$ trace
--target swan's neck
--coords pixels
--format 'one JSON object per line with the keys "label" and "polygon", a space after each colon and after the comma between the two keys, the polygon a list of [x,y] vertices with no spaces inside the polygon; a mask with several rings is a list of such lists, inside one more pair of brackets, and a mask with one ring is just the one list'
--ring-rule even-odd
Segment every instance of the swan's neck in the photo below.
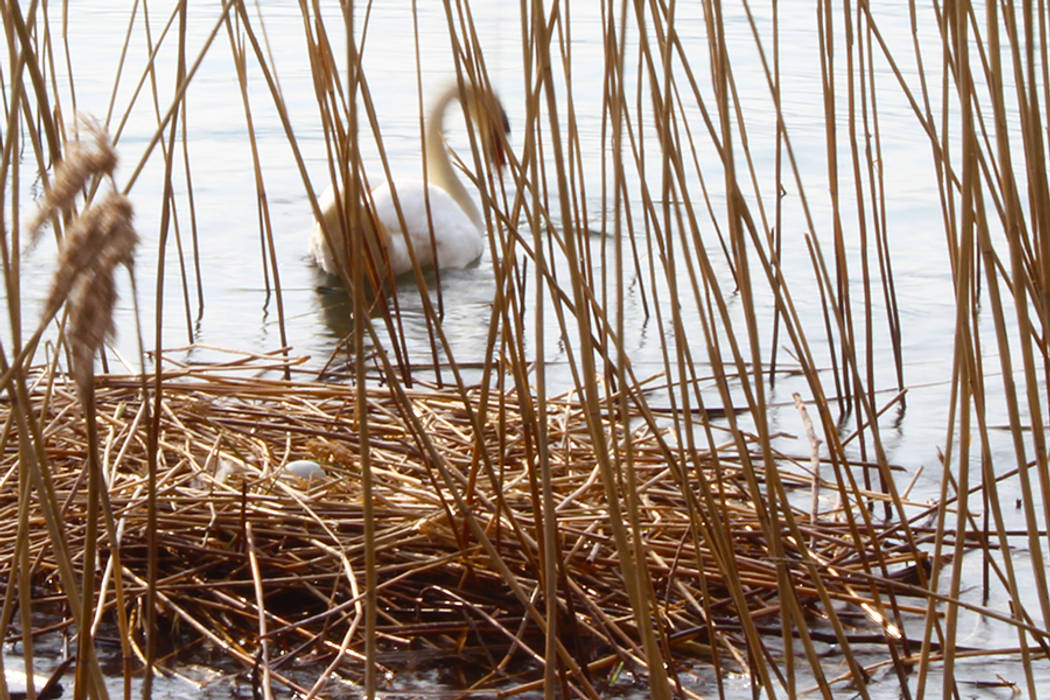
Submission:
{"label": "swan's neck", "polygon": [[457,85],[453,85],[441,95],[429,112],[426,122],[426,170],[428,182],[445,190],[459,205],[479,229],[483,228],[482,218],[473,200],[459,179],[451,162],[444,138],[444,116],[449,105],[460,98]]}

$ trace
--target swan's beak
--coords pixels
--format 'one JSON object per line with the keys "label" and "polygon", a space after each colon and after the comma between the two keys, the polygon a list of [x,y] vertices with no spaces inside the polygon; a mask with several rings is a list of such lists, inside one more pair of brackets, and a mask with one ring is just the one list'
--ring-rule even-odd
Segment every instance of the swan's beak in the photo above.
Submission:
{"label": "swan's beak", "polygon": [[493,136],[490,141],[490,145],[491,161],[496,165],[498,169],[502,169],[507,164],[504,142],[505,137],[494,130]]}

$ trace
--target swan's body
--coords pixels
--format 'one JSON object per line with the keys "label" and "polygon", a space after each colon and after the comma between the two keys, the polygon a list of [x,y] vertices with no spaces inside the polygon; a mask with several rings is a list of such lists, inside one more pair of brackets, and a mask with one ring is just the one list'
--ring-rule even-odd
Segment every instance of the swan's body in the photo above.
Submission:
{"label": "swan's body", "polygon": [[[476,260],[484,252],[486,240],[482,218],[472,199],[456,175],[447,152],[443,136],[443,119],[448,106],[459,98],[459,89],[453,84],[433,105],[426,122],[426,169],[428,184],[409,182],[396,183],[394,189],[404,220],[403,228],[390,183],[381,184],[371,192],[372,217],[378,239],[384,249],[386,269],[379,274],[398,276],[413,269],[410,245],[420,267],[461,268]],[[324,218],[315,224],[310,241],[310,252],[316,263],[328,274],[339,274],[347,269],[343,262],[348,247],[340,217],[340,204],[331,186],[322,196],[319,204]],[[483,95],[478,91],[468,91],[468,98],[476,104],[465,110],[480,129],[482,138],[493,138],[485,150],[502,165],[502,142],[490,123],[506,132],[506,117],[495,98]]]}
{"label": "swan's body", "polygon": [[[385,249],[391,273],[396,277],[413,269],[406,239],[406,232],[421,269],[437,266],[444,268],[462,268],[477,259],[484,251],[485,239],[481,228],[445,190],[434,184],[428,184],[431,215],[435,240],[431,241],[423,182],[410,182],[397,185],[396,191],[406,225],[402,230],[389,184],[385,183],[372,191],[376,219],[386,231]],[[330,248],[320,225],[315,223],[310,242],[310,251],[315,261],[327,274],[339,275],[340,264]],[[322,196],[320,204],[326,216],[327,228],[335,246],[343,245],[334,190],[330,188]]]}

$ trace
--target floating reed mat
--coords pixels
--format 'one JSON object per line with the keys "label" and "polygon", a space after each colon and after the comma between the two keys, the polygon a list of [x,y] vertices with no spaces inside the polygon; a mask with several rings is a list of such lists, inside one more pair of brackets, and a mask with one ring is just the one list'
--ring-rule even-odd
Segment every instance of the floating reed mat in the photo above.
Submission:
{"label": "floating reed mat", "polygon": [[[923,612],[916,561],[900,527],[848,525],[840,510],[813,518],[801,507],[790,512],[805,542],[784,525],[775,548],[768,538],[769,505],[750,498],[742,463],[728,448],[719,458],[680,449],[672,431],[605,405],[596,416],[570,397],[545,400],[546,432],[542,446],[535,432],[536,397],[524,408],[516,396],[418,385],[411,388],[374,386],[366,388],[368,460],[374,518],[375,661],[387,668],[428,661],[464,661],[483,685],[505,684],[512,671],[534,677],[545,662],[544,544],[554,532],[557,662],[576,681],[624,667],[645,673],[646,660],[633,589],[645,599],[665,660],[717,663],[724,669],[747,669],[749,655],[782,648],[780,617],[788,587],[795,611],[808,619],[807,639],[899,643],[892,616]],[[250,365],[185,367],[164,377],[162,397],[144,402],[141,377],[97,376],[95,396],[105,490],[119,534],[124,606],[140,648],[147,577],[148,470],[151,409],[160,405],[156,458],[156,607],[168,624],[220,647],[249,667],[262,661],[285,683],[306,667],[355,679],[363,668],[366,646],[364,471],[358,389],[340,385],[252,376]],[[45,437],[46,465],[63,511],[65,541],[77,567],[85,531],[85,426],[73,386],[66,378],[40,375],[30,402]],[[18,440],[8,435],[0,475],[0,572],[10,581],[18,507]],[[62,600],[50,539],[37,512],[28,551],[35,564],[36,599]],[[103,533],[99,542],[99,597],[111,616],[115,603],[112,547]],[[641,563],[641,576],[632,582],[614,535],[614,517],[627,524],[629,550]],[[286,473],[285,464],[308,458],[325,471],[310,480]],[[537,465],[541,447],[548,465],[547,491]],[[617,453],[598,453],[595,429]],[[618,469],[610,481],[602,474],[603,463]],[[3,403],[5,425],[12,407]]]}

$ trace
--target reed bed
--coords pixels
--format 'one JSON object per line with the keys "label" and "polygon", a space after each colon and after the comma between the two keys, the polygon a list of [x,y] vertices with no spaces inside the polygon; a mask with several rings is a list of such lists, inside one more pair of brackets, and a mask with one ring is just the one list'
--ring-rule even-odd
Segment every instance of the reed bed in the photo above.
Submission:
{"label": "reed bed", "polygon": [[[295,60],[272,50],[273,14],[240,0],[210,6],[133,4],[99,121],[86,120],[70,4],[4,4],[0,150],[0,251],[7,316],[0,356],[1,629],[32,677],[41,611],[56,611],[76,642],[75,699],[109,697],[97,644],[116,630],[125,698],[139,675],[149,698],[166,628],[220,650],[251,676],[257,694],[381,694],[387,671],[432,663],[458,673],[445,684],[456,691],[598,698],[637,680],[651,696],[843,694],[955,697],[994,658],[1000,685],[1035,696],[1050,671],[1050,467],[1046,456],[1050,305],[1046,105],[1050,103],[1050,43],[1044,3],[816,4],[806,16],[746,4],[519,2],[499,51],[515,53],[507,168],[492,169],[470,124],[456,146],[463,179],[483,218],[489,247],[474,272],[492,291],[475,315],[469,348],[454,335],[445,274],[416,270],[386,288],[379,261],[358,256],[341,273],[343,340],[325,348],[331,357],[300,360],[284,280],[304,263],[305,233],[325,185],[347,192],[343,223],[369,221],[371,188],[392,174],[381,94],[393,66],[368,63],[378,41],[369,22],[394,3],[300,3],[277,30],[303,39]],[[243,257],[247,239],[258,242],[257,270],[238,292],[257,301],[279,349],[196,366],[170,348],[231,311],[205,300],[210,261]],[[482,95],[493,87],[492,51],[465,0],[410,6],[397,19],[411,64],[417,104],[394,115],[423,123],[424,37],[447,40],[448,77]],[[944,320],[940,405],[946,408],[930,464],[898,463],[893,448],[913,390],[934,382],[916,366],[909,303]],[[249,156],[228,188],[197,185],[215,163],[197,149],[194,88],[217,56],[226,62],[221,131],[203,137]],[[24,273],[31,239],[54,238],[59,262],[46,291]],[[284,464],[303,457],[322,463],[328,477],[311,483],[281,476]],[[197,224],[215,210],[233,242],[217,256]],[[800,22],[810,27],[811,53],[784,50]],[[934,217],[911,223],[914,179]],[[347,241],[368,244],[368,225],[345,228]],[[902,146],[895,133],[909,127],[920,135]],[[642,334],[651,354],[640,358],[633,340]],[[971,621],[995,642],[967,634]],[[303,232],[288,245],[283,225]]]}
{"label": "reed bed", "polygon": [[[344,677],[358,682],[364,657],[363,578],[365,552],[357,389],[326,383],[273,378],[281,364],[255,357],[229,363],[168,369],[163,377],[155,519],[148,515],[149,448],[138,427],[147,410],[139,377],[115,375],[96,376],[95,399],[106,487],[119,534],[122,599],[106,588],[114,576],[111,552],[100,542],[99,615],[107,617],[115,605],[129,610],[136,654],[144,659],[147,531],[154,527],[157,567],[154,591],[164,627],[180,630],[184,644],[203,637],[249,667],[265,664],[273,678],[301,691]],[[450,663],[470,689],[523,693],[548,662],[560,668],[566,686],[590,693],[609,688],[621,671],[644,672],[644,656],[610,528],[610,512],[582,403],[573,396],[548,399],[549,470],[555,511],[556,601],[562,635],[557,659],[543,659],[542,552],[538,542],[535,450],[514,394],[477,429],[469,414],[485,413],[476,387],[464,395],[422,385],[400,393],[379,386],[363,389],[369,424],[377,588],[377,663],[388,668]],[[731,450],[681,463],[672,434],[612,405],[602,408],[601,428],[613,434],[630,422],[638,491],[637,525],[661,643],[671,660],[720,664],[725,670],[745,671],[751,654],[780,654],[775,646],[749,650],[741,621],[747,619],[776,639],[781,577],[786,574],[817,637],[827,640],[901,644],[875,610],[898,597],[901,614],[916,616],[928,594],[915,563],[925,561],[896,525],[871,529],[865,550],[857,547],[840,512],[795,513],[809,546],[783,538],[783,570],[775,565],[759,512]],[[86,534],[83,454],[87,446],[76,393],[67,378],[33,375],[32,411],[40,417],[55,496],[62,503],[69,551],[82,552]],[[12,570],[16,549],[18,453],[9,448],[0,462],[0,513],[10,536],[0,537],[0,572]],[[24,545],[36,564],[34,606],[61,597],[49,535],[34,529]],[[318,460],[327,476],[308,481],[283,471],[284,464],[302,458]],[[702,535],[714,526],[729,540],[730,563]],[[867,573],[873,548],[889,553],[886,576]],[[840,630],[821,629],[827,604],[848,622]],[[710,493],[713,503],[689,503],[683,493]],[[743,591],[744,608],[728,589],[735,584]],[[812,482],[800,474],[798,488]]]}

